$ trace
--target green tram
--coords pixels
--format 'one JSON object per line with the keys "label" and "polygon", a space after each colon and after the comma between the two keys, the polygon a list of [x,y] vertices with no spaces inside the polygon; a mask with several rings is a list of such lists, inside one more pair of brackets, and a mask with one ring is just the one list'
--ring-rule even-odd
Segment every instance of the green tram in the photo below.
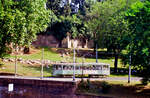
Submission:
{"label": "green tram", "polygon": [[[110,75],[110,66],[109,64],[101,63],[75,63],[75,75],[81,75],[96,76],[105,76]],[[53,70],[52,75],[55,76],[73,76],[74,67],[74,63],[55,63],[57,64],[53,64]]]}

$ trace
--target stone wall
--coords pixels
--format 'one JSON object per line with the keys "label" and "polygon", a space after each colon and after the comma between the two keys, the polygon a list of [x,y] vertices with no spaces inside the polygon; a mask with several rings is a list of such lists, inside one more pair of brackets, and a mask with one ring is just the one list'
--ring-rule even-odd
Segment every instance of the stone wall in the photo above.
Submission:
{"label": "stone wall", "polygon": [[50,35],[38,35],[37,38],[37,40],[32,43],[33,46],[37,47],[41,46],[40,47],[42,46],[55,47],[57,48],[59,46],[59,42],[54,36]]}
{"label": "stone wall", "polygon": [[[75,39],[75,40],[69,38],[71,37],[68,36],[62,40],[62,48],[72,48],[74,46],[77,48],[93,48],[94,45],[92,40],[88,41],[85,42],[79,39]],[[38,35],[37,38],[37,40],[32,43],[33,46],[37,47],[41,46],[39,47],[43,46],[50,47],[58,48],[59,46],[59,41],[52,35]]]}
{"label": "stone wall", "polygon": [[48,89],[56,91],[54,90],[56,90],[60,92],[61,94],[61,90],[63,93],[70,94],[72,93],[73,95],[75,91],[77,86],[77,82],[69,81],[56,81],[48,80],[32,79],[27,79],[23,78],[25,79],[19,78],[11,78],[7,77],[9,78],[4,77],[0,77],[0,86],[8,86],[8,84],[13,83],[15,87],[16,86],[23,86],[38,87],[46,87],[47,89],[48,91]]}

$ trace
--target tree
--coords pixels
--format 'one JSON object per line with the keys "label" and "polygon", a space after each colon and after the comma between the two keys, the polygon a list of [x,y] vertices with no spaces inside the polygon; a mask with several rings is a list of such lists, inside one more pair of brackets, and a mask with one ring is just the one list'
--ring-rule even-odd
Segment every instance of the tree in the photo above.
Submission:
{"label": "tree", "polygon": [[61,0],[48,0],[46,6],[57,16],[61,15],[61,10],[62,12],[60,5]]}
{"label": "tree", "polygon": [[52,14],[50,11],[45,8],[46,0],[23,0],[19,1],[9,0],[1,0],[0,3],[0,27],[1,25],[0,34],[0,53],[1,57],[5,55],[2,54],[6,53],[7,49],[11,42],[15,47],[18,46],[28,46],[30,45],[32,41],[36,39],[36,34],[40,32],[41,32],[47,28],[48,24],[50,21],[50,14]]}
{"label": "tree", "polygon": [[[67,0],[64,2],[68,3],[64,5],[65,4],[62,4],[63,3],[65,3],[61,0],[48,0],[47,4],[47,8],[54,12],[54,13],[57,17],[62,16],[67,16],[65,17],[70,16],[71,12],[71,8],[70,5]],[[61,4],[63,5],[62,7]]]}
{"label": "tree", "polygon": [[77,35],[80,39],[81,40],[85,41],[90,38],[89,32],[87,32],[88,30],[87,26],[85,22],[86,21],[85,17],[84,17],[87,11],[85,11],[85,9],[84,0],[80,2],[78,1],[72,1],[74,2],[82,4],[81,6],[80,4],[79,12],[77,13],[73,13],[71,6],[68,2],[67,0],[65,4],[66,5],[62,4],[62,6],[60,6],[62,2],[61,0],[48,0],[47,6],[54,12],[57,17],[57,21],[56,21],[49,26],[47,30],[46,34],[50,34],[50,33],[54,35],[59,41],[59,47],[61,47],[61,42],[67,35],[67,33],[70,33],[71,38],[77,38]]}
{"label": "tree", "polygon": [[115,57],[114,66],[114,72],[117,73],[118,61],[119,56],[121,51],[124,49],[125,49],[125,45],[122,43],[126,41],[127,40],[123,37],[126,36],[128,33],[129,32],[131,31],[128,29],[129,24],[128,21],[127,22],[124,18],[124,15],[117,15],[117,17],[116,15],[114,19],[114,17],[109,21],[109,25],[110,24],[108,29],[106,33],[104,35],[104,45],[107,49],[108,53],[109,51],[113,51]]}
{"label": "tree", "polygon": [[98,2],[92,6],[92,9],[90,15],[90,21],[89,19],[88,24],[92,33],[91,33],[93,37],[95,44],[98,43],[99,47],[103,48],[107,48],[107,50],[112,50],[114,54],[115,58],[114,67],[114,71],[117,72],[117,68],[118,56],[121,51],[124,48],[121,45],[121,41],[123,41],[122,37],[123,39],[124,34],[128,33],[128,21],[127,21],[124,19],[126,7],[126,1],[122,0],[107,0],[109,1],[99,2]]}
{"label": "tree", "polygon": [[67,33],[69,33],[71,37],[71,38],[75,39],[76,38],[80,38],[84,39],[89,37],[87,37],[88,35],[86,31],[87,31],[87,28],[85,24],[83,24],[83,22],[75,15],[71,15],[73,16],[66,16],[68,17],[60,16],[60,17],[58,21],[54,23],[50,29],[48,30],[51,31],[54,36],[58,39],[60,43],[59,42],[59,47],[61,47],[61,42],[67,35]]}
{"label": "tree", "polygon": [[128,35],[128,40],[129,40],[127,44],[127,48],[128,52],[125,56],[126,58],[124,61],[126,62],[124,63],[129,63],[129,60],[127,58],[128,58],[130,54],[132,58],[132,66],[135,66],[133,67],[142,71],[142,73],[143,79],[147,80],[143,82],[145,82],[150,81],[150,58],[149,60],[150,54],[150,1],[148,0],[141,2],[137,2],[131,6],[131,7],[128,11],[126,15],[128,20],[129,20],[130,24],[130,26],[129,26],[132,32],[131,31]]}

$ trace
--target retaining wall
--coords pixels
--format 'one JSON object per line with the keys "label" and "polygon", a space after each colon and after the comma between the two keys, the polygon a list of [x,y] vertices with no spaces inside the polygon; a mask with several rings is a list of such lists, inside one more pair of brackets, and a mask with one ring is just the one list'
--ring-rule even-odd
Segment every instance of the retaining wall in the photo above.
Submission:
{"label": "retaining wall", "polygon": [[3,86],[8,86],[8,84],[13,83],[15,88],[15,86],[22,86],[37,87],[45,87],[47,90],[59,92],[59,93],[63,92],[64,95],[64,93],[67,94],[72,94],[70,93],[74,94],[75,91],[77,86],[77,83],[72,81],[57,81],[47,80],[31,79],[27,79],[11,78],[1,78],[0,76],[0,85]]}

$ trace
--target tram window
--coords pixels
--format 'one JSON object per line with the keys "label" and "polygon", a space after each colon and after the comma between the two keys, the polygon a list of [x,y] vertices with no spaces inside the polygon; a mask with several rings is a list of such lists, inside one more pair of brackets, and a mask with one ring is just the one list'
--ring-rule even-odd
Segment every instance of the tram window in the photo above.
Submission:
{"label": "tram window", "polygon": [[85,69],[83,65],[81,68],[83,71]]}
{"label": "tram window", "polygon": [[89,70],[90,69],[89,66],[86,66],[86,70]]}
{"label": "tram window", "polygon": [[70,65],[68,69],[71,70],[72,70],[72,67]]}
{"label": "tram window", "polygon": [[69,66],[71,67],[71,71],[72,70],[75,68],[73,66]]}
{"label": "tram window", "polygon": [[56,66],[54,65],[53,64],[53,69],[56,70]]}
{"label": "tram window", "polygon": [[69,66],[66,66],[66,70],[69,70]]}
{"label": "tram window", "polygon": [[99,70],[102,70],[102,66],[99,66]]}
{"label": "tram window", "polygon": [[108,66],[106,65],[102,67],[104,68],[102,69],[107,70],[108,68]]}
{"label": "tram window", "polygon": [[56,64],[56,70],[58,70],[58,66]]}
{"label": "tram window", "polygon": [[96,66],[95,65],[94,70],[102,70],[102,66]]}
{"label": "tram window", "polygon": [[89,70],[93,70],[93,67],[91,66],[90,65]]}
{"label": "tram window", "polygon": [[65,66],[64,64],[63,69],[64,70],[71,70],[71,67],[69,66]]}
{"label": "tram window", "polygon": [[85,70],[85,66],[83,66],[79,68],[82,70]]}
{"label": "tram window", "polygon": [[84,70],[87,70],[88,69],[87,66],[84,66]]}
{"label": "tram window", "polygon": [[92,66],[93,70],[96,70],[96,66],[92,65],[94,66]]}
{"label": "tram window", "polygon": [[65,70],[65,66],[63,66],[63,70]]}
{"label": "tram window", "polygon": [[58,70],[62,70],[62,67],[60,66],[58,66]]}
{"label": "tram window", "polygon": [[93,71],[94,69],[95,71],[95,67],[91,66]]}
{"label": "tram window", "polygon": [[95,70],[98,70],[98,68],[99,67],[95,66]]}
{"label": "tram window", "polygon": [[75,70],[79,70],[79,66],[74,67],[77,69]]}
{"label": "tram window", "polygon": [[100,67],[96,66],[96,70],[99,70],[99,68]]}

